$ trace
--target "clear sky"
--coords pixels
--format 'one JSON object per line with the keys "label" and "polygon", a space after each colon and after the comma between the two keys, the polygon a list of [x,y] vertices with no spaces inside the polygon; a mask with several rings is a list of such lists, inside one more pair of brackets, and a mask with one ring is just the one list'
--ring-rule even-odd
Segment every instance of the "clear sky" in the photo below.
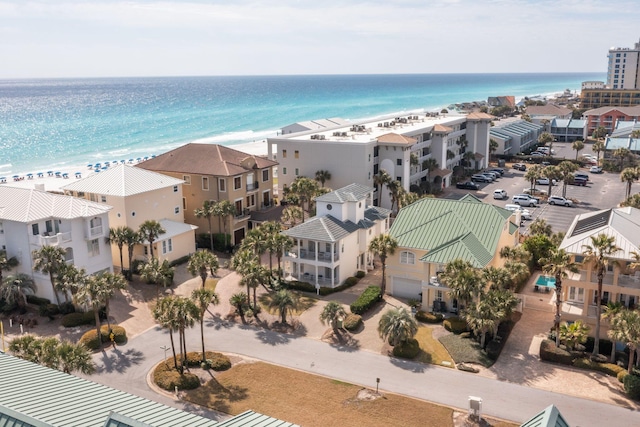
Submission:
{"label": "clear sky", "polygon": [[640,3],[636,0],[382,0],[163,0],[92,1],[87,0],[0,0],[0,78],[125,76],[313,74],[537,72],[606,72],[607,52],[610,47],[632,47],[640,38]]}

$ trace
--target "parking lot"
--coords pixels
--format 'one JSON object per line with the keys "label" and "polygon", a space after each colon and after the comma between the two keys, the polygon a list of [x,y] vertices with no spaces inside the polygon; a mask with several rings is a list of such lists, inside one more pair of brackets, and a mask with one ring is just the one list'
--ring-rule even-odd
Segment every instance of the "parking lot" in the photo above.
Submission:
{"label": "parking lot", "polygon": [[[576,215],[588,212],[616,207],[624,198],[625,190],[625,183],[621,182],[618,173],[589,174],[588,168],[583,168],[578,171],[589,175],[589,181],[586,187],[570,185],[567,186],[566,197],[575,201],[574,207],[551,205],[543,201],[535,208],[526,208],[532,213],[532,220],[539,218],[545,219],[554,232],[566,232]],[[512,204],[512,196],[521,193],[531,185],[524,178],[525,172],[513,170],[508,163],[504,175],[492,183],[478,183],[480,187],[479,191],[463,190],[452,188],[448,197],[459,197],[465,193],[470,193],[486,202],[503,207],[507,204]],[[556,143],[552,146],[556,152],[554,157],[575,159],[575,151],[571,149],[571,143]],[[501,200],[493,200],[493,192],[498,189],[502,189],[507,192],[508,198]],[[552,188],[552,195],[562,196],[562,181]],[[527,233],[531,221],[525,221],[521,233]],[[579,154],[592,154],[590,143]],[[537,185],[536,188],[548,190],[548,186]]]}

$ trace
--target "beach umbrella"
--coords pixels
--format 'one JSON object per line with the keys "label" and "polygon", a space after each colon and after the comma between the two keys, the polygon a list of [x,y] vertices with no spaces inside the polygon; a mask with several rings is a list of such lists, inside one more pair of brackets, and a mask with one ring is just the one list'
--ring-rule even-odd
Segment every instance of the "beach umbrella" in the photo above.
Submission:
{"label": "beach umbrella", "polygon": [[90,170],[93,166],[93,164],[88,164],[87,166]]}

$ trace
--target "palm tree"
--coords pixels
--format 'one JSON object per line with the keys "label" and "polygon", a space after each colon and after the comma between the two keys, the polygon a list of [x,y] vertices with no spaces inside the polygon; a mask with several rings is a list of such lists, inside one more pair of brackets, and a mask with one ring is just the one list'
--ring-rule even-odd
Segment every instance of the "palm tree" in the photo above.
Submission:
{"label": "palm tree", "polygon": [[4,299],[7,303],[11,304],[15,302],[20,309],[25,310],[27,303],[27,295],[33,295],[36,291],[36,287],[32,278],[26,274],[18,273],[18,274],[6,277],[0,284],[0,299]]}
{"label": "palm tree", "polygon": [[629,348],[628,374],[632,374],[633,367],[634,355],[640,346],[640,311],[634,310],[623,309],[616,314],[612,319],[610,329],[608,332],[609,337],[615,341],[624,342]]}
{"label": "palm tree", "polygon": [[315,176],[316,181],[320,182],[322,187],[324,187],[326,181],[332,180],[331,179],[331,174],[329,171],[325,170],[320,170],[316,171]]}
{"label": "palm tree", "polygon": [[[620,302],[611,302],[610,300],[604,308],[603,317],[611,322],[615,316],[619,314],[626,307]],[[615,363],[615,357],[617,342],[618,341],[614,339],[611,351],[610,360],[611,363]],[[610,331],[607,332],[610,334]]]}
{"label": "palm tree", "polygon": [[575,140],[572,144],[572,149],[576,151],[576,160],[578,160],[578,156],[580,151],[584,149],[585,145],[583,141],[581,140]]}
{"label": "palm tree", "polygon": [[108,243],[116,245],[119,249],[119,253],[121,272],[125,271],[124,270],[123,257],[123,246],[127,243],[128,239],[128,235],[130,231],[134,231],[128,227],[124,226],[120,226],[115,228],[110,228],[109,231]]}
{"label": "palm tree", "polygon": [[577,320],[569,325],[567,322],[563,322],[560,326],[560,339],[565,345],[569,350],[573,350],[577,344],[582,344],[586,342],[588,334],[589,328],[588,326],[583,324],[581,320]]}
{"label": "palm tree", "polygon": [[548,237],[552,235],[552,226],[547,223],[546,219],[542,218],[536,218],[531,224],[529,228],[529,233],[532,235],[544,235]]}
{"label": "palm tree", "polygon": [[[381,207],[382,197],[382,187],[386,185],[393,180],[386,170],[382,169],[373,177],[374,186],[375,185],[378,191],[377,193],[378,197],[378,201],[377,205]],[[424,163],[423,168],[424,170]]]}
{"label": "palm tree", "polygon": [[199,275],[202,281],[202,289],[206,288],[205,287],[208,271],[210,271],[212,276],[213,276],[220,266],[216,255],[208,251],[199,251],[192,254],[189,258],[187,269],[193,276]]}
{"label": "palm tree", "polygon": [[396,308],[389,310],[381,316],[377,329],[380,337],[388,342],[392,347],[406,342],[417,334],[418,327],[417,322],[410,313],[404,308]]}
{"label": "palm tree", "polygon": [[475,334],[480,334],[481,339],[480,343],[480,347],[484,349],[485,345],[486,333],[494,331],[497,329],[498,319],[503,317],[504,313],[497,307],[493,305],[490,298],[485,298],[475,303],[473,303],[463,312],[462,317],[467,323],[469,327],[473,330]]}
{"label": "palm tree", "polygon": [[536,183],[536,181],[541,178],[542,174],[542,169],[541,165],[535,165],[530,168],[527,171],[524,176],[524,179],[528,181],[530,184],[530,188],[534,190]]}
{"label": "palm tree", "polygon": [[269,271],[271,275],[273,271],[273,256],[278,253],[279,247],[277,239],[281,234],[281,228],[280,224],[273,221],[268,221],[263,223],[258,227],[263,235],[264,242],[264,246],[265,250],[269,253]]}
{"label": "palm tree", "polygon": [[161,264],[157,258],[153,258],[141,266],[139,273],[142,279],[148,283],[152,283],[156,284],[156,297],[159,297],[159,288],[161,284],[165,288],[172,284],[172,280],[174,273],[174,268],[170,266],[169,262],[165,259]]}
{"label": "palm tree", "polygon": [[43,273],[48,273],[55,299],[56,299],[57,305],[61,305],[58,294],[55,288],[55,277],[61,268],[65,263],[65,258],[66,252],[64,248],[57,246],[43,246],[39,250],[32,251],[33,265],[33,269],[36,271],[40,271]]}
{"label": "palm tree", "polygon": [[640,209],[640,194],[635,194],[623,201],[620,205],[622,207],[633,207],[639,209]]}
{"label": "palm tree", "polygon": [[320,321],[324,324],[329,324],[333,330],[334,334],[336,335],[339,333],[338,328],[339,320],[346,318],[347,314],[342,304],[337,301],[329,301],[325,306],[323,310],[320,315]]}
{"label": "palm tree", "polygon": [[281,219],[282,222],[289,225],[291,227],[295,227],[297,220],[302,220],[304,215],[302,210],[299,206],[289,205],[283,209]]}
{"label": "palm tree", "polygon": [[214,249],[214,242],[212,226],[212,218],[215,214],[216,210],[215,202],[209,201],[210,200],[205,200],[202,207],[194,210],[194,213],[197,218],[203,218],[203,217],[207,219],[210,238],[210,250],[213,251]]}
{"label": "palm tree", "polygon": [[131,228],[127,227],[123,233],[123,240],[124,240],[128,250],[128,270],[125,275],[129,281],[132,279],[133,269],[132,265],[133,261],[133,257],[135,245],[142,243],[142,236]]}
{"label": "palm tree", "polygon": [[247,302],[251,307],[251,302],[249,299],[249,295],[251,295],[251,288],[254,288],[253,298],[254,302],[253,309],[257,311],[257,301],[256,290],[258,286],[264,282],[269,275],[265,268],[260,263],[259,259],[254,251],[246,248],[238,251],[233,258],[231,263],[233,268],[242,276],[239,284],[247,287]]}
{"label": "palm tree", "polygon": [[84,345],[80,344],[75,344],[68,341],[61,341],[55,337],[41,338],[28,334],[14,338],[9,346],[9,351],[16,357],[54,369],[56,369],[68,374],[77,371],[89,375],[95,372],[95,366],[90,353]]}
{"label": "palm tree", "polygon": [[86,270],[82,268],[78,269],[74,264],[65,264],[60,269],[56,278],[55,288],[58,292],[62,292],[65,298],[65,303],[69,303],[69,294],[73,295],[84,282],[86,277]]}
{"label": "palm tree", "polygon": [[240,317],[243,323],[245,323],[244,313],[247,306],[248,295],[243,292],[238,293],[234,294],[230,297],[229,302],[236,310]]}
{"label": "palm tree", "polygon": [[607,134],[607,129],[603,126],[598,126],[594,131],[592,135],[593,138],[597,140],[601,140],[605,138]]}
{"label": "palm tree", "polygon": [[508,289],[511,281],[511,277],[509,271],[504,268],[498,268],[491,266],[482,269],[481,272],[483,281],[490,284],[492,289]]}
{"label": "palm tree", "polygon": [[542,176],[546,177],[549,181],[548,188],[548,194],[551,195],[553,187],[553,181],[562,179],[562,172],[558,167],[553,165],[549,165],[544,168],[541,172]]}
{"label": "palm tree", "polygon": [[103,281],[99,280],[97,276],[89,276],[82,287],[78,289],[77,293],[73,297],[75,303],[82,306],[93,310],[97,336],[99,344],[99,348],[102,348],[99,312],[105,301],[108,291]]}
{"label": "palm tree", "polygon": [[489,150],[490,158],[493,157],[494,153],[498,150],[499,146],[498,142],[492,138],[490,139]]}
{"label": "palm tree", "polygon": [[628,167],[621,171],[620,178],[621,182],[626,182],[626,188],[625,199],[628,199],[630,197],[631,193],[632,184],[640,178],[640,174],[639,174],[637,169],[632,167]]}
{"label": "palm tree", "polygon": [[236,209],[234,204],[227,200],[222,200],[215,204],[214,215],[217,216],[222,223],[222,227],[225,241],[224,240],[225,247],[228,247],[229,245],[227,233],[228,217],[237,215]]}
{"label": "palm tree", "polygon": [[178,329],[178,321],[176,311],[174,307],[175,305],[176,297],[172,296],[167,296],[158,301],[153,311],[154,320],[160,324],[164,328],[168,329],[169,333],[174,362],[174,368],[178,371],[176,350],[173,336],[173,332]]}
{"label": "palm tree", "polygon": [[563,161],[557,166],[560,172],[560,176],[563,182],[563,197],[566,197],[566,193],[567,185],[572,182],[574,177],[573,173],[579,169],[575,163],[568,161]]}
{"label": "palm tree", "polygon": [[[314,196],[318,193],[319,186],[317,181],[304,177],[297,177],[291,184],[289,188],[290,192],[298,195],[300,202],[301,208],[305,211],[311,215],[311,210],[312,200]],[[307,205],[307,209],[305,209],[305,202]],[[303,220],[304,223],[304,217]]]}
{"label": "palm tree", "polygon": [[280,289],[272,295],[269,303],[269,307],[277,309],[279,313],[281,320],[282,325],[287,323],[286,317],[287,313],[292,313],[297,306],[298,305],[298,301],[295,295],[290,291],[286,289]]}
{"label": "palm tree", "polygon": [[123,275],[107,272],[97,275],[96,279],[99,283],[101,290],[102,300],[105,306],[105,311],[107,322],[108,330],[111,330],[110,323],[110,299],[115,295],[115,291],[125,289],[127,285],[126,280]]}
{"label": "palm tree", "polygon": [[556,311],[554,319],[554,327],[556,334],[556,345],[559,346],[560,342],[560,335],[559,331],[561,316],[562,292],[562,280],[568,277],[568,272],[574,273],[578,272],[578,266],[572,261],[571,256],[563,249],[554,248],[550,252],[548,258],[544,258],[540,260],[543,271],[547,274],[555,277]]}
{"label": "palm tree", "polygon": [[477,271],[470,262],[460,259],[456,259],[447,263],[445,267],[445,271],[440,275],[440,279],[449,289],[450,297],[462,303],[465,309],[479,293],[482,286],[480,278]]}
{"label": "palm tree", "polygon": [[613,151],[613,156],[619,158],[620,160],[620,170],[624,170],[624,160],[632,154],[630,150],[628,148],[624,147],[620,147]]}
{"label": "palm tree", "polygon": [[602,287],[605,273],[608,267],[611,263],[611,257],[621,249],[615,245],[615,238],[602,233],[595,236],[591,236],[591,245],[583,245],[583,254],[585,257],[585,262],[591,262],[597,274],[598,282],[596,300],[596,318],[595,339],[593,353],[594,357],[599,354],[599,346],[602,303]]}
{"label": "palm tree", "polygon": [[383,296],[386,291],[386,261],[388,256],[394,254],[398,246],[398,241],[388,234],[381,234],[372,239],[369,245],[369,251],[375,255],[379,256],[382,266],[381,292]]}
{"label": "palm tree", "polygon": [[553,143],[554,137],[550,133],[545,131],[538,136],[537,142],[542,146],[549,144],[549,149],[548,156],[551,156],[551,144]]}
{"label": "palm tree", "polygon": [[195,303],[191,299],[184,297],[176,297],[174,302],[172,305],[175,311],[175,315],[179,334],[179,340],[181,352],[181,361],[180,372],[183,373],[184,367],[186,364],[186,356],[187,352],[186,347],[186,329],[191,327],[195,324],[195,320],[199,318],[200,311]]}
{"label": "palm tree", "polygon": [[14,267],[18,265],[18,260],[14,257],[8,257],[6,250],[0,250],[0,284],[3,280],[3,271],[10,271]]}
{"label": "palm tree", "polygon": [[204,316],[210,304],[217,305],[219,304],[219,299],[217,294],[213,290],[205,289],[204,287],[200,289],[195,289],[192,291],[191,298],[198,309],[199,313],[198,320],[199,318],[201,333],[202,355],[202,362],[206,362],[206,355],[204,337]]}
{"label": "palm tree", "polygon": [[59,362],[57,369],[65,373],[70,374],[76,371],[86,375],[89,375],[95,372],[95,366],[90,352],[84,345],[73,343],[67,340],[59,341],[59,344],[56,348],[56,355]]}
{"label": "palm tree", "polygon": [[606,147],[605,142],[602,140],[598,140],[592,144],[592,151],[597,153],[597,163],[599,164],[600,157],[600,153],[605,151]]}
{"label": "palm tree", "polygon": [[397,206],[399,201],[400,196],[403,190],[401,183],[397,180],[393,180],[387,184],[387,188],[389,191],[389,195],[391,199],[391,211],[394,211],[394,206]]}
{"label": "palm tree", "polygon": [[274,240],[272,244],[275,249],[278,267],[278,278],[282,278],[282,273],[281,262],[283,254],[287,252],[292,248],[294,244],[292,239],[288,236],[281,233],[277,233],[273,238]]}
{"label": "palm tree", "polygon": [[147,241],[149,245],[151,258],[154,258],[153,245],[154,241],[161,235],[166,233],[166,230],[162,227],[160,223],[154,220],[147,220],[140,225],[138,232],[141,235],[142,239]]}

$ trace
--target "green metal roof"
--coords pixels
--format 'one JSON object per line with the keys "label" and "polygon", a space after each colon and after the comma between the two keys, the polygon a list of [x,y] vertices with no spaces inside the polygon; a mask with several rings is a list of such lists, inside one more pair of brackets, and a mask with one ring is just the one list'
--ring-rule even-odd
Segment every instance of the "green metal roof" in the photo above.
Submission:
{"label": "green metal roof", "polygon": [[248,410],[230,419],[218,424],[219,427],[300,427],[297,425]]}
{"label": "green metal roof", "polygon": [[512,213],[500,207],[484,203],[471,195],[465,195],[461,200],[426,198],[401,209],[390,230],[390,235],[398,241],[399,247],[427,251],[421,260],[426,262],[443,263],[459,258],[469,261],[475,266],[480,268],[486,266],[494,256],[501,233]]}
{"label": "green metal roof", "polygon": [[542,411],[521,425],[521,427],[570,427],[568,423],[562,416],[558,408],[553,405],[550,405]]}
{"label": "green metal roof", "polygon": [[80,427],[103,427],[113,413],[119,414],[133,421],[130,425],[146,425],[156,427],[166,426],[205,427],[219,425],[214,421],[83,379],[35,364],[0,352],[0,382],[2,389],[0,396],[0,416],[16,418],[24,423],[21,425]]}

